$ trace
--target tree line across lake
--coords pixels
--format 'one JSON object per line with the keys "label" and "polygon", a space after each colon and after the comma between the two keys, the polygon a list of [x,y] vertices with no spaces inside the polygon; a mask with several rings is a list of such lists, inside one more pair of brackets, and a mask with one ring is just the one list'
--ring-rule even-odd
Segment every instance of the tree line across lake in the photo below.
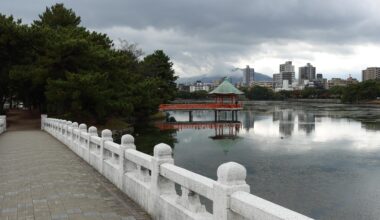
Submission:
{"label": "tree line across lake", "polygon": [[[275,100],[298,99],[331,99],[329,98],[340,99],[344,103],[358,103],[378,99],[380,96],[380,80],[369,80],[357,84],[353,84],[348,86],[335,86],[329,89],[317,88],[305,88],[304,90],[284,91],[275,92],[271,89],[266,87],[256,86],[248,88],[246,87],[240,88],[244,93],[245,97],[250,100]],[[192,93],[183,91],[178,91],[178,98],[185,99],[193,99],[197,100],[202,99],[210,99],[208,92],[204,91],[197,91]]]}
{"label": "tree line across lake", "polygon": [[175,74],[169,57],[160,49],[144,57],[140,49],[124,40],[117,48],[114,42],[105,34],[91,31],[80,25],[82,19],[62,4],[56,4],[40,14],[38,19],[27,25],[12,17],[0,14],[0,114],[4,111],[3,107],[5,102],[16,100],[23,102],[24,107],[38,108],[41,112],[45,112],[72,120],[91,121],[103,124],[108,117],[117,117],[129,120],[133,118],[143,118],[155,113],[159,104],[175,98],[176,94]]}

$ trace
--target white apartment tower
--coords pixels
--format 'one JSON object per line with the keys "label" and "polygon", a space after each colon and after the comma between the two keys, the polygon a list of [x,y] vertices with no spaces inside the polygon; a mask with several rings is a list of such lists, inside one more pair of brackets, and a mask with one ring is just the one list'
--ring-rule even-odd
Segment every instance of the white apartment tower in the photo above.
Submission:
{"label": "white apartment tower", "polygon": [[292,65],[292,61],[288,61],[283,64],[280,64],[280,69],[281,80],[288,80],[288,82],[291,86],[295,79],[295,69],[293,63]]}

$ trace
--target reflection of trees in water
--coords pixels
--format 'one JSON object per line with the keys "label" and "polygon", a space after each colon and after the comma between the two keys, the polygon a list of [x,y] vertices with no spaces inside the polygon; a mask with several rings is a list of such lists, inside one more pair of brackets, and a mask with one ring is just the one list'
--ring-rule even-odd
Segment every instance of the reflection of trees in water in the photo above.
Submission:
{"label": "reflection of trees in water", "polygon": [[251,111],[244,111],[243,118],[244,116],[243,121],[243,127],[247,132],[252,128],[254,128],[254,113]]}
{"label": "reflection of trees in water", "polygon": [[[162,131],[158,128],[151,124],[136,124],[134,127],[134,132],[132,133],[133,137],[134,135],[136,148],[140,151],[148,154],[153,155],[153,149],[156,144],[163,143],[167,144],[173,148],[174,148],[174,144],[177,143],[176,134],[176,130],[162,130]],[[119,136],[114,136],[114,138],[115,142],[120,143],[121,137],[123,135],[117,135]]]}
{"label": "reflection of trees in water", "polygon": [[361,125],[361,127],[367,130],[378,131],[380,130],[380,122],[362,122]]}
{"label": "reflection of trees in water", "polygon": [[291,109],[276,109],[273,113],[273,121],[279,121],[279,130],[281,134],[282,135],[287,136],[291,136],[294,130],[294,123],[297,116],[298,119],[298,129],[304,131],[308,134],[312,133],[315,129],[316,115],[312,112],[303,111]]}

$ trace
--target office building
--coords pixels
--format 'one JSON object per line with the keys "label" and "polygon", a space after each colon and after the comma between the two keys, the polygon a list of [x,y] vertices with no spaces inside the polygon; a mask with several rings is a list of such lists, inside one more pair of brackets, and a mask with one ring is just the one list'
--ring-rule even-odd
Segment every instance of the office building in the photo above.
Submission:
{"label": "office building", "polygon": [[190,85],[189,91],[191,92],[202,91],[209,91],[211,86],[209,83],[204,83],[200,81],[196,81],[194,84]]}
{"label": "office building", "polygon": [[300,84],[304,84],[304,81],[307,80],[310,82],[311,82],[315,81],[316,77],[316,67],[313,66],[309,63],[307,63],[307,65],[299,68],[299,82]]}
{"label": "office building", "polygon": [[371,80],[380,79],[380,67],[371,67],[367,68],[368,69],[362,71],[362,81]]}
{"label": "office building", "polygon": [[332,79],[328,81],[328,88],[331,88],[335,86],[346,86],[359,83],[359,81],[357,79],[353,78],[350,76],[346,79],[336,78],[332,78]]}
{"label": "office building", "polygon": [[284,80],[288,80],[288,82],[291,86],[295,80],[295,73],[294,68],[295,70],[293,63],[292,65],[292,61],[288,61],[283,64],[280,64],[280,68],[279,68],[282,82]]}
{"label": "office building", "polygon": [[278,88],[282,87],[282,79],[280,74],[278,72],[277,74],[273,74],[273,88]]}
{"label": "office building", "polygon": [[255,74],[254,68],[250,68],[248,64],[244,70],[243,68],[243,82],[244,86],[250,87],[252,83],[254,80],[254,72]]}

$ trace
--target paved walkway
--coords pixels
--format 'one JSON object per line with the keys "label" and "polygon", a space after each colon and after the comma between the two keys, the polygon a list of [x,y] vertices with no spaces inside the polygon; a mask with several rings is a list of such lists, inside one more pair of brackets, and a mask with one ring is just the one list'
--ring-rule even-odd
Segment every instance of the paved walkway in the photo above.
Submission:
{"label": "paved walkway", "polygon": [[139,219],[150,219],[148,215],[137,205],[105,178],[65,146],[45,132],[37,130],[32,130],[22,127],[22,129],[13,128],[0,136],[0,220],[7,219],[95,219],[124,219],[128,220]]}

